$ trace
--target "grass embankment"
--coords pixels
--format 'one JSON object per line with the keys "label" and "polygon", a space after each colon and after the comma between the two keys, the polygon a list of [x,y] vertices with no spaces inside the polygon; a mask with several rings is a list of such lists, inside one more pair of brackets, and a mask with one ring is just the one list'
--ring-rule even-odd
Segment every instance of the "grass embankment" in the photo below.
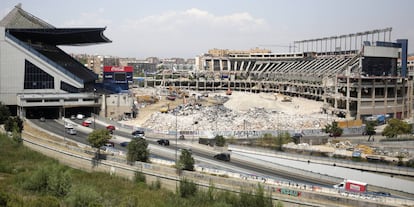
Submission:
{"label": "grass embankment", "polygon": [[159,183],[151,185],[147,185],[140,179],[133,181],[99,172],[89,173],[67,167],[59,164],[56,160],[49,158],[29,149],[21,144],[9,138],[4,134],[0,134],[0,206],[28,206],[32,207],[41,206],[158,206],[192,206],[270,206],[269,200],[263,195],[263,191],[259,188],[256,193],[249,192],[238,195],[226,192],[220,192],[213,189],[212,188],[206,191],[201,191],[190,185],[190,187],[180,186],[181,192],[176,193],[163,189]]}

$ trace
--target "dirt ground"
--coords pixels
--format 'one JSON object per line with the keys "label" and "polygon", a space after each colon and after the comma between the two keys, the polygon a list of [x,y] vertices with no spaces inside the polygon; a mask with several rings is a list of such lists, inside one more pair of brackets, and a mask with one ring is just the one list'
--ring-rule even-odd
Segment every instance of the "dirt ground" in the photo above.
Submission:
{"label": "dirt ground", "polygon": [[[194,121],[198,121],[197,130],[222,130],[226,131],[233,130],[273,130],[278,129],[282,130],[291,129],[318,129],[333,121],[333,118],[321,113],[322,102],[307,99],[298,97],[287,97],[291,100],[286,101],[286,96],[281,94],[265,93],[253,93],[233,91],[232,95],[226,95],[224,91],[214,92],[208,92],[208,96],[202,92],[188,91],[189,97],[185,99],[177,98],[174,102],[166,98],[169,93],[168,89],[154,88],[138,88],[133,92],[138,95],[151,95],[159,98],[158,102],[153,104],[137,103],[139,107],[139,112],[137,118],[132,120],[124,121],[125,124],[154,129],[155,130],[175,130],[175,117],[170,113],[161,113],[160,110],[169,106],[171,111],[178,106],[180,111],[178,115],[178,121],[181,125],[180,130],[192,130]],[[192,108],[195,104],[200,104],[201,107]],[[189,107],[188,104],[194,104]]]}

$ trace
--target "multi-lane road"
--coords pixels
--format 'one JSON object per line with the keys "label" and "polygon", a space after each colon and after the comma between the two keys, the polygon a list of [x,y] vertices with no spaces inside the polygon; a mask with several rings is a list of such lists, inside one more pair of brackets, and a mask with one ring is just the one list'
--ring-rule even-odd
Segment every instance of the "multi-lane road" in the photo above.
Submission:
{"label": "multi-lane road", "polygon": [[[229,162],[225,162],[219,161],[213,158],[217,152],[207,150],[203,150],[199,148],[191,148],[192,154],[197,164],[208,165],[212,167],[248,175],[254,175],[267,178],[271,178],[275,180],[286,181],[290,181],[294,183],[300,183],[310,185],[325,186],[323,187],[331,186],[335,183],[329,183],[321,181],[310,181],[305,178],[293,176],[288,173],[279,173],[264,166],[259,163],[253,163],[251,162],[247,163],[239,159],[233,159]],[[76,123],[75,129],[77,129],[77,134],[73,135],[67,134],[62,120],[53,120],[47,119],[43,121],[32,119],[31,122],[47,131],[63,137],[66,139],[70,139],[83,144],[89,144],[87,140],[88,132],[94,128],[98,129],[106,127],[97,123],[94,127],[93,122],[88,128],[81,126],[81,120],[69,120]],[[158,145],[157,140],[164,137],[145,137],[151,147],[164,150],[156,150],[150,151],[151,155],[158,158],[175,161],[175,153],[170,152],[184,148],[188,148],[188,145],[180,145],[180,141],[177,146],[175,141],[170,140],[170,146],[162,146]],[[114,135],[119,138],[114,141],[116,149],[126,151],[125,147],[122,147],[119,143],[132,138],[132,131],[128,133],[122,130],[115,130]]]}

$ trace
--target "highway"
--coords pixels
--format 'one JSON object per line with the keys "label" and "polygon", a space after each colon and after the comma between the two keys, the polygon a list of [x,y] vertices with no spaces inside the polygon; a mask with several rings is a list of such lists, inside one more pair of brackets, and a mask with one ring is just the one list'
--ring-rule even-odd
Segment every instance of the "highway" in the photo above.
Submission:
{"label": "highway", "polygon": [[[213,156],[218,152],[207,151],[209,150],[203,150],[196,148],[191,148],[192,153],[195,160],[196,164],[209,165],[215,168],[243,174],[253,175],[288,182],[326,187],[331,187],[334,183],[329,183],[310,181],[304,178],[292,176],[286,173],[278,173],[258,163],[251,163],[247,164],[241,160],[237,159],[233,159],[229,162],[224,162],[214,159]],[[88,134],[83,130],[79,130],[81,126],[81,120],[70,120],[80,125],[75,127],[77,130],[77,135],[70,135],[66,133],[62,120],[53,120],[47,119],[43,122],[36,119],[31,119],[32,123],[46,130],[63,137],[66,139],[70,139],[83,144],[88,144],[87,139]],[[176,146],[174,140],[170,140],[170,146],[161,146],[155,141],[163,137],[145,137],[149,144],[149,148],[155,147],[165,149],[163,153],[158,150],[150,150],[151,156],[154,157],[174,161],[175,159],[175,153],[171,153],[177,149],[188,148],[188,146],[180,145]],[[125,151],[125,148],[118,144],[133,137],[131,133],[127,133],[120,130],[115,130],[113,134],[117,137],[114,141],[116,150],[120,150]],[[98,129],[105,128],[105,126],[96,123],[95,127]],[[87,130],[92,130],[94,126],[93,123],[88,127],[92,129],[85,129]]]}

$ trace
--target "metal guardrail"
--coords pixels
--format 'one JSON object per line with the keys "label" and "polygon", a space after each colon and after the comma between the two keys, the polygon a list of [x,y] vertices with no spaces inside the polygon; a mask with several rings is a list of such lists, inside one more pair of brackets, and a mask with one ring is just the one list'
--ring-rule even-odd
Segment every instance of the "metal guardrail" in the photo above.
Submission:
{"label": "metal guardrail", "polygon": [[[335,163],[336,166],[341,167],[345,167],[370,171],[373,169],[378,172],[389,173],[410,176],[414,176],[414,168],[407,167],[401,166],[394,166],[383,164],[377,164],[366,162],[360,162],[350,161],[346,160],[327,157],[321,157],[309,155],[304,155],[296,153],[294,157],[292,154],[272,150],[271,153],[268,149],[257,147],[253,148],[255,152],[264,153],[270,153],[282,157],[289,157],[285,159],[288,159],[302,161],[313,160],[311,161],[315,163],[322,164],[331,163],[329,164]],[[237,146],[237,148],[243,149],[243,146]],[[247,150],[252,151],[252,147]],[[228,147],[231,148],[231,145]]]}

